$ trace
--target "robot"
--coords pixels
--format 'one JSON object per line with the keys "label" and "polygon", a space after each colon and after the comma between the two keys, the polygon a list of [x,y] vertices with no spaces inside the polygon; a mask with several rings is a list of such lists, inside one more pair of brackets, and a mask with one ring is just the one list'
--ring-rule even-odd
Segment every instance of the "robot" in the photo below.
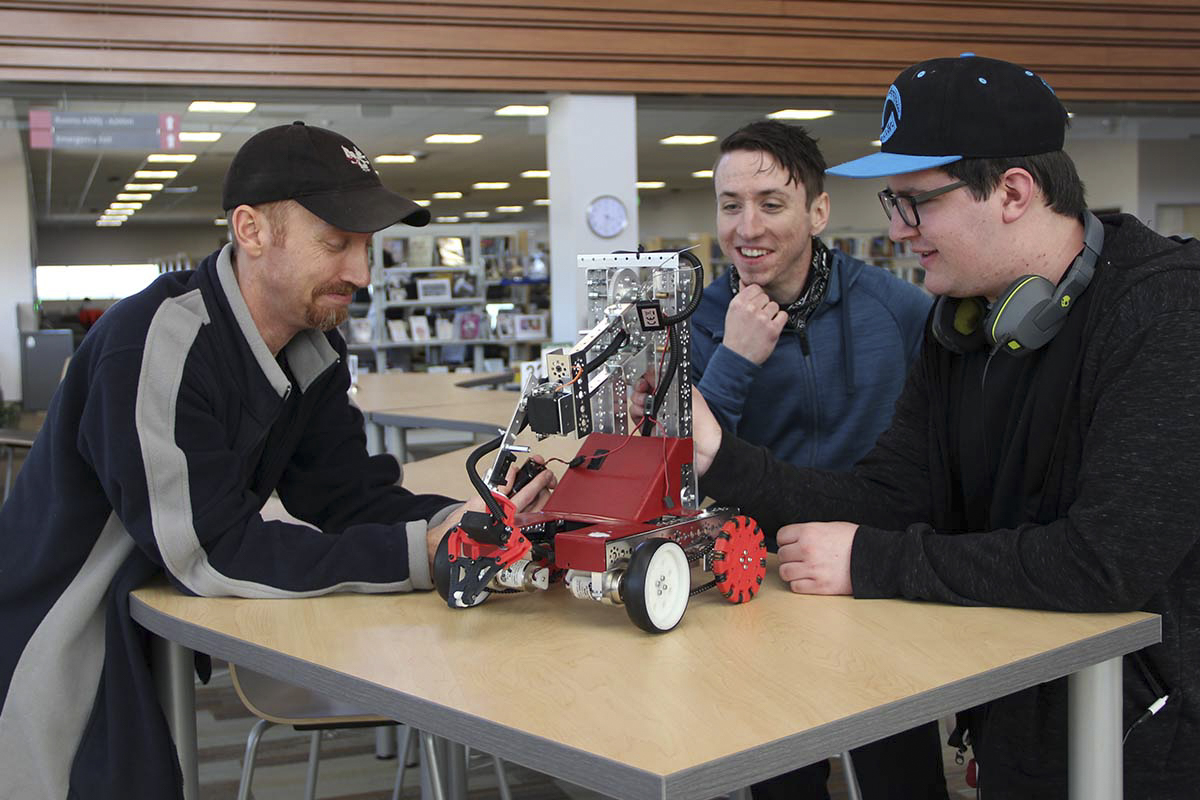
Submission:
{"label": "robot", "polygon": [[[766,574],[765,542],[758,524],[730,508],[700,508],[693,457],[688,318],[698,305],[703,285],[703,265],[689,252],[641,252],[578,256],[579,268],[586,270],[590,328],[571,349],[557,348],[544,355],[544,376],[527,378],[510,425],[498,437],[474,450],[467,460],[467,474],[487,506],[487,512],[469,512],[441,543],[434,561],[435,587],[451,609],[476,607],[492,594],[543,591],[560,582],[577,598],[624,607],[633,623],[649,633],[664,633],[679,625],[691,596],[714,587],[732,604],[746,603],[756,595]],[[510,499],[497,490],[519,453],[530,451],[515,438],[530,427],[539,441],[551,436],[570,436],[583,441],[542,511],[517,514]],[[655,388],[637,430],[632,430],[627,408],[627,389],[645,374]],[[517,489],[543,467],[530,459],[518,472]],[[486,479],[478,474],[478,462],[492,450],[499,450]]]}

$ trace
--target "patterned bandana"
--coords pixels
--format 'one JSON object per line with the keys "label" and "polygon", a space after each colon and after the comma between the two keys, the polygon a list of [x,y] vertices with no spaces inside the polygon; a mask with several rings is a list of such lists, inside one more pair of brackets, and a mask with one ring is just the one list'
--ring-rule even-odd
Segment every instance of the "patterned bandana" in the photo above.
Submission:
{"label": "patterned bandana", "polygon": [[[812,260],[806,284],[798,299],[786,307],[785,311],[789,318],[784,328],[804,332],[809,319],[822,300],[828,287],[831,270],[831,253],[818,237],[812,237]],[[735,267],[730,268],[731,291],[736,295],[740,287],[740,278]]]}

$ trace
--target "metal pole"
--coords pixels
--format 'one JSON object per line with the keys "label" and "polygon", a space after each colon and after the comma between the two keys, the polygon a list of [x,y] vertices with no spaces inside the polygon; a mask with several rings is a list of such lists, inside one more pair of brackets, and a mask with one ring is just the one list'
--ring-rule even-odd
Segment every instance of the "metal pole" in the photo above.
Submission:
{"label": "metal pole", "polygon": [[1122,719],[1122,658],[1118,657],[1086,668],[1068,677],[1069,722],[1068,787],[1070,800],[1123,800]]}
{"label": "metal pole", "polygon": [[194,661],[193,651],[178,644],[155,636],[152,640],[151,656],[156,686],[160,703],[166,717],[177,751],[184,782],[184,800],[199,800],[199,790],[195,704]]}

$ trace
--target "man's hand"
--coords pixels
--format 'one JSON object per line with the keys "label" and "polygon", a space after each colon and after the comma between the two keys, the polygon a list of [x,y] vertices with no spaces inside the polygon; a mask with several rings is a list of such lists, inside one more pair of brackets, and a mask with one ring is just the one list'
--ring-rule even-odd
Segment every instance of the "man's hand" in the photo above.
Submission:
{"label": "man's hand", "polygon": [[833,595],[853,595],[850,569],[851,549],[858,525],[847,522],[815,522],[788,525],[781,528],[777,535],[780,577],[797,593]]}
{"label": "man's hand", "polygon": [[760,365],[766,361],[773,351],[788,317],[760,286],[741,282],[739,291],[733,298],[728,307],[725,320],[724,346],[753,363]]}
{"label": "man's hand", "polygon": [[694,461],[697,474],[697,478],[702,477],[710,466],[721,444],[723,434],[722,429],[712,413],[699,390],[693,385],[692,390],[692,429],[694,452]]}
{"label": "man's hand", "polygon": [[[537,511],[544,507],[557,483],[556,476],[548,469],[544,469],[536,475],[520,490],[510,497],[514,504],[518,513],[525,511]],[[471,498],[439,525],[428,529],[427,534],[427,543],[431,568],[437,548],[441,541],[460,521],[464,513],[468,511],[486,512],[487,508],[482,498],[474,493]],[[514,463],[509,468],[503,485],[498,487],[498,491],[507,494],[511,488],[519,467]],[[546,463],[541,456],[533,455],[531,459],[542,464]]]}
{"label": "man's hand", "polygon": [[630,399],[629,411],[633,429],[639,428],[645,416],[645,409],[648,398],[655,392],[656,388],[652,381],[653,375],[652,370],[647,370],[638,380],[634,387],[634,391]]}

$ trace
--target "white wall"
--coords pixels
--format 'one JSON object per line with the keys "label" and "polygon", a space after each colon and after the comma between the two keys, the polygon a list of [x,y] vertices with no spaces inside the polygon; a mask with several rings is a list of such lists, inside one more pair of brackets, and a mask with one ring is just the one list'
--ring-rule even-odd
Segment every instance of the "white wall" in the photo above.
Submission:
{"label": "white wall", "polygon": [[1151,228],[1156,226],[1156,217],[1159,205],[1191,205],[1200,203],[1200,140],[1190,139],[1186,140],[1142,140],[1138,145],[1140,173],[1138,200],[1138,214]]}
{"label": "white wall", "polygon": [[[16,307],[18,302],[33,302],[33,249],[32,232],[33,228],[29,173],[18,128],[13,126],[0,129],[0,184],[7,188],[0,195],[0,217],[4,222],[0,227],[0,386],[3,390],[5,400],[15,400],[21,397],[20,374],[20,356]],[[11,99],[0,99],[0,118],[16,119]]]}
{"label": "white wall", "polygon": [[1139,156],[1137,139],[1069,139],[1065,149],[1075,163],[1078,172],[1084,183],[1086,200],[1089,207],[1097,209],[1118,209],[1123,212],[1139,216]]}

